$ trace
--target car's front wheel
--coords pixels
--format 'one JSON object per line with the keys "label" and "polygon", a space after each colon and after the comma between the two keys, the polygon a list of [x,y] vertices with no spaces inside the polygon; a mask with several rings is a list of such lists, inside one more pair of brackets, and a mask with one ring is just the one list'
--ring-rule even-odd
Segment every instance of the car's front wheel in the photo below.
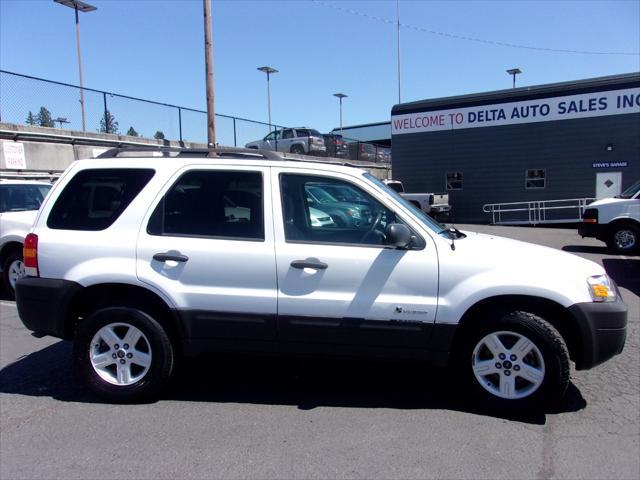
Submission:
{"label": "car's front wheel", "polygon": [[556,402],[562,398],[568,386],[570,369],[568,351],[564,340],[555,328],[541,317],[525,312],[513,312],[496,319],[473,319],[479,322],[466,332],[465,338],[461,341],[456,360],[460,375],[470,391],[479,402],[495,410],[515,412],[523,412],[539,408]]}
{"label": "car's front wheel", "polygon": [[616,253],[623,254],[632,252],[636,250],[640,247],[640,230],[632,225],[621,225],[611,229],[608,241],[608,247]]}
{"label": "car's front wheel", "polygon": [[114,307],[98,310],[80,323],[74,345],[74,363],[77,374],[90,389],[107,400],[118,402],[132,402],[151,399],[164,387],[170,378],[174,368],[174,351],[170,340],[162,326],[148,314],[136,309],[125,307]]}

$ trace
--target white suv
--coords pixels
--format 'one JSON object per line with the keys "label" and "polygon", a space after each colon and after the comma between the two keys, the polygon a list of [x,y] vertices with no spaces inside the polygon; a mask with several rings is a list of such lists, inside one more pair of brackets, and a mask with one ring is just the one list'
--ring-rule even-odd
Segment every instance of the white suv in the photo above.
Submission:
{"label": "white suv", "polygon": [[[26,277],[17,282],[17,305],[22,322],[32,331],[74,340],[74,364],[89,388],[114,401],[132,401],[157,395],[173,373],[176,354],[191,355],[212,350],[386,356],[423,360],[454,367],[456,381],[466,386],[475,398],[497,408],[530,409],[562,397],[569,382],[570,357],[579,369],[589,369],[621,352],[625,341],[627,308],[601,266],[565,252],[501,238],[444,228],[365,171],[332,163],[288,160],[278,153],[246,150],[219,151],[210,159],[205,151],[165,151],[166,158],[131,156],[116,148],[95,159],[77,161],[67,169],[48,197],[25,244]],[[371,210],[371,222],[344,224],[314,222],[305,191],[312,185],[346,186],[358,192]]]}
{"label": "white suv", "polygon": [[22,254],[24,239],[31,227],[36,217],[37,211],[51,187],[51,183],[23,180],[0,180],[0,271],[2,278],[2,282],[8,295],[13,298],[16,281],[24,275],[24,268]]}

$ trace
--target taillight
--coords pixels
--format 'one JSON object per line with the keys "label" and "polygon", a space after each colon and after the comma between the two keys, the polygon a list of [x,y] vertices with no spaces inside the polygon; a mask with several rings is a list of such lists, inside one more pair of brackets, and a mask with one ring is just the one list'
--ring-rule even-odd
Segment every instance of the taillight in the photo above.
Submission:
{"label": "taillight", "polygon": [[23,257],[26,275],[28,276],[37,277],[39,276],[38,263],[37,256],[38,238],[37,234],[29,233],[25,239],[23,250]]}

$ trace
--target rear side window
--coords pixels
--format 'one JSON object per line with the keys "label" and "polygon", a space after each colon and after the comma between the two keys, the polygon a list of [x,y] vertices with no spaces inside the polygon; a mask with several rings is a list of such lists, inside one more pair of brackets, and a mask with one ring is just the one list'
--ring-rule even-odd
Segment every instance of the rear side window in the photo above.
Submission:
{"label": "rear side window", "polygon": [[151,235],[188,236],[245,240],[264,240],[263,201],[263,184],[261,172],[235,171],[191,171],[186,173],[177,181],[160,202],[150,218],[147,231]]}
{"label": "rear side window", "polygon": [[79,172],[71,179],[56,201],[48,218],[47,224],[49,228],[56,229],[97,231],[106,229],[114,223],[154,175],[154,169],[87,169]]}

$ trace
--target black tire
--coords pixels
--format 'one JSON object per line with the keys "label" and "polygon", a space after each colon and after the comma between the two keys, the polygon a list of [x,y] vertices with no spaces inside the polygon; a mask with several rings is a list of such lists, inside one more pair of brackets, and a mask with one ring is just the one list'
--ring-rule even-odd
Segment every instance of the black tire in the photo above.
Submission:
{"label": "black tire", "polygon": [[296,154],[301,154],[301,155],[305,153],[303,146],[301,145],[296,144],[296,145],[291,146],[290,152]]}
{"label": "black tire", "polygon": [[16,249],[10,252],[6,258],[3,265],[2,274],[2,282],[7,293],[10,299],[15,299],[15,290],[11,283],[10,278],[11,271],[15,266],[15,262],[23,262],[22,250]]}
{"label": "black tire", "polygon": [[626,254],[640,250],[640,229],[633,225],[625,224],[621,224],[615,226],[610,229],[607,241],[607,245],[609,249],[618,254]]}
{"label": "black tire", "polygon": [[[457,376],[474,401],[493,411],[512,413],[528,413],[551,406],[561,400],[567,389],[570,377],[570,366],[568,350],[562,337],[554,327],[542,318],[527,312],[515,311],[500,317],[486,321],[481,318],[471,319],[474,325],[460,332],[463,336],[457,344],[454,360]],[[503,359],[496,357],[485,347],[477,348],[487,336],[493,333],[498,333],[498,337],[505,343],[500,345],[506,347],[509,340],[514,341],[523,337],[533,343],[538,352],[531,350],[530,354],[513,362],[509,357]],[[484,385],[480,383],[473,369],[474,362],[479,366],[483,357],[492,366],[501,365],[499,372],[482,377]],[[533,366],[538,372],[545,370],[537,386],[520,376],[525,373],[528,366]],[[510,398],[501,398],[503,380],[515,382],[511,386],[516,393]],[[540,355],[543,362],[536,365],[535,361]],[[504,376],[509,369],[509,377]],[[501,393],[492,393],[496,389]],[[510,348],[516,346],[511,343]]]}
{"label": "black tire", "polygon": [[[102,398],[112,402],[125,403],[153,400],[170,379],[174,370],[174,351],[171,341],[162,326],[147,313],[133,308],[123,307],[112,307],[96,311],[80,324],[74,341],[73,356],[75,373],[81,381]],[[141,348],[147,343],[151,359],[147,370],[133,383],[122,385],[115,384],[102,378],[93,365],[90,356],[99,345],[91,343],[99,331],[111,324],[124,325],[134,327],[143,334]],[[119,355],[121,350],[127,355],[122,344],[118,350],[109,347],[106,342],[98,341],[102,344],[101,351]],[[117,326],[115,331],[121,339],[126,332],[122,326]],[[116,370],[118,367],[116,361],[128,360],[124,357],[113,361]],[[134,367],[140,369],[139,365],[131,365],[128,370],[132,373]],[[135,348],[135,344],[126,348]],[[135,359],[130,361],[135,364]]]}

